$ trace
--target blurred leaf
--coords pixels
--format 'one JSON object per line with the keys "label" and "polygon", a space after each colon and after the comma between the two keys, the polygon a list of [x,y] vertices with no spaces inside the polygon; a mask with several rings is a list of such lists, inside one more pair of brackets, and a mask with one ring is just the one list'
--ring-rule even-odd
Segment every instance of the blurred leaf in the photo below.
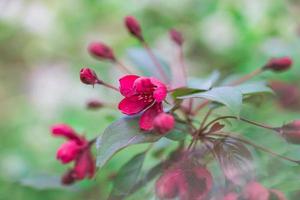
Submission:
{"label": "blurred leaf", "polygon": [[236,86],[235,87],[240,90],[243,95],[247,95],[261,93],[273,93],[272,89],[267,86],[265,82],[257,82],[253,83],[249,83]]}
{"label": "blurred leaf", "polygon": [[118,120],[105,129],[103,134],[97,138],[97,167],[101,167],[116,153],[122,149],[128,146],[135,144],[151,142],[155,142],[161,138],[161,136],[151,132],[140,131],[142,130],[139,127],[139,116],[135,116],[133,117],[125,117]]}
{"label": "blurred leaf", "polygon": [[[153,62],[153,61],[145,49],[141,48],[132,48],[127,50],[127,54],[130,60],[132,61],[136,68],[142,72],[144,76],[149,76],[160,77],[160,79],[164,79],[163,78],[157,69],[157,68]],[[169,66],[159,55],[155,54],[163,68],[164,72],[169,76],[167,77],[172,77],[172,73],[170,68]]]}
{"label": "blurred leaf", "polygon": [[225,138],[218,141],[214,144],[214,150],[219,162],[223,172],[226,178],[236,184],[240,185],[246,183],[254,177],[254,168],[250,151],[241,142],[234,140],[230,138]]}
{"label": "blurred leaf", "polygon": [[45,174],[37,174],[39,175],[29,176],[24,178],[19,181],[21,185],[31,187],[35,189],[41,190],[52,189],[63,189],[76,190],[76,187],[72,186],[64,186],[61,184],[61,180],[60,176],[51,175]]}
{"label": "blurred leaf", "polygon": [[206,78],[202,78],[192,77],[188,79],[188,85],[190,88],[194,88],[202,90],[208,90],[212,88],[219,79],[220,75],[219,71],[216,70],[212,72],[210,76]]}
{"label": "blurred leaf", "polygon": [[217,102],[223,104],[229,108],[235,115],[239,115],[240,111],[242,107],[242,94],[239,89],[238,89],[234,87],[225,86],[223,87],[216,87],[208,91],[185,96],[179,97],[179,99],[196,98],[202,98]]}
{"label": "blurred leaf", "polygon": [[164,136],[167,138],[172,140],[179,141],[184,140],[188,134],[187,134],[189,130],[188,131],[188,126],[186,124],[180,123],[177,122],[175,125],[174,129],[169,133],[166,135]]}
{"label": "blurred leaf", "polygon": [[115,199],[119,197],[127,196],[130,192],[133,187],[136,183],[140,174],[144,161],[146,153],[147,152],[143,152],[141,153],[136,155],[124,165],[122,166],[117,175],[114,181],[114,186],[109,199]]}

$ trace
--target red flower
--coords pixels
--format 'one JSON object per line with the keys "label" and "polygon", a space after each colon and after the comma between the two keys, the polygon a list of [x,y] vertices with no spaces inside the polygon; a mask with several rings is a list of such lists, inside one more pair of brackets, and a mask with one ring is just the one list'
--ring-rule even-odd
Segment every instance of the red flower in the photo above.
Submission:
{"label": "red flower", "polygon": [[158,80],[154,78],[150,77],[141,77],[134,75],[126,75],[119,80],[120,84],[120,90],[121,94],[125,97],[119,104],[118,108],[126,115],[134,115],[140,113],[144,111],[140,119],[140,128],[144,130],[149,130],[153,129],[153,123],[154,119],[159,113],[163,112],[162,106],[162,102],[166,97],[167,93],[167,89],[165,85]]}
{"label": "red flower", "polygon": [[62,184],[72,184],[77,180],[81,180],[85,178],[93,178],[95,171],[95,163],[93,157],[91,153],[90,146],[89,142],[83,137],[78,135],[70,126],[63,124],[59,124],[52,126],[51,131],[53,136],[60,136],[65,137],[68,141],[61,145],[57,152],[57,159],[61,161],[64,164],[74,161],[75,163],[74,167],[65,174],[62,178]]}
{"label": "red flower", "polygon": [[88,46],[88,50],[90,54],[96,58],[106,60],[114,61],[116,60],[112,49],[110,47],[103,43],[99,42],[93,42]]}
{"label": "red flower", "polygon": [[88,68],[82,68],[80,71],[80,77],[81,81],[85,84],[92,85],[94,85],[98,83],[102,83],[101,82],[98,78],[96,74],[92,69]]}
{"label": "red flower", "polygon": [[142,35],[142,31],[139,23],[135,17],[131,16],[127,16],[126,18],[125,16],[124,22],[127,29],[133,36],[142,41],[144,40]]}
{"label": "red flower", "polygon": [[278,129],[279,131],[286,140],[291,143],[296,144],[300,144],[300,120],[296,120],[290,123],[285,125]]}
{"label": "red flower", "polygon": [[264,66],[264,69],[268,69],[273,71],[278,72],[284,71],[289,69],[293,63],[292,59],[289,57],[283,57],[279,58],[274,58],[270,59],[268,63]]}
{"label": "red flower", "polygon": [[153,122],[154,129],[159,133],[162,134],[164,134],[170,131],[174,128],[175,122],[174,117],[172,115],[164,113],[162,113],[155,117],[155,118]]}
{"label": "red flower", "polygon": [[174,29],[171,29],[169,32],[170,37],[177,45],[181,46],[183,44],[183,40],[184,41],[181,33]]}
{"label": "red flower", "polygon": [[248,200],[268,200],[269,198],[269,191],[263,186],[260,183],[253,181],[249,183],[248,183],[245,188],[243,192],[243,197]]}

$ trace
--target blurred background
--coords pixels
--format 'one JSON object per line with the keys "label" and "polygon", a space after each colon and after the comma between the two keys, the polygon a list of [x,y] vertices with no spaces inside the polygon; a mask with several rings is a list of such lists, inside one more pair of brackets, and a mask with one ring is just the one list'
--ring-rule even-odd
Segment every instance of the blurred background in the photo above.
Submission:
{"label": "blurred background", "polygon": [[[119,98],[106,98],[112,95],[110,91],[98,87],[94,88],[81,84],[79,77],[79,69],[85,66],[92,67],[104,79],[112,84],[117,85],[118,72],[113,69],[111,64],[96,61],[88,55],[86,48],[90,41],[103,41],[112,46],[118,56],[127,64],[131,64],[128,53],[128,48],[139,47],[139,43],[130,37],[123,26],[123,17],[129,14],[137,17],[141,22],[145,36],[153,48],[157,49],[169,63],[174,62],[173,46],[168,37],[168,30],[174,27],[182,32],[186,41],[184,49],[190,74],[206,77],[216,68],[225,76],[233,73],[244,74],[262,66],[270,57],[290,55],[294,60],[294,65],[291,71],[280,74],[265,73],[263,77],[271,80],[277,93],[276,99],[268,99],[266,103],[260,103],[258,109],[245,108],[243,114],[249,118],[271,124],[282,124],[296,118],[300,118],[300,97],[299,93],[300,83],[300,1],[296,0],[173,0],[167,1],[149,0],[0,0],[0,180],[0,200],[34,199],[103,199],[108,193],[110,184],[109,179],[128,157],[135,147],[123,151],[108,163],[95,180],[82,182],[70,188],[63,188],[57,185],[57,179],[67,168],[54,159],[56,150],[62,141],[51,137],[49,130],[51,124],[59,122],[69,123],[77,130],[84,133],[90,139],[100,134],[108,124],[120,116],[119,112],[106,108],[96,111],[86,110],[86,101],[94,99],[114,103],[118,103]],[[300,199],[300,168],[256,153],[256,158],[261,182],[268,187],[282,190],[291,199]],[[236,130],[243,128],[245,135],[285,155],[300,159],[300,147],[283,145],[281,140],[263,133],[261,129],[237,126]]]}

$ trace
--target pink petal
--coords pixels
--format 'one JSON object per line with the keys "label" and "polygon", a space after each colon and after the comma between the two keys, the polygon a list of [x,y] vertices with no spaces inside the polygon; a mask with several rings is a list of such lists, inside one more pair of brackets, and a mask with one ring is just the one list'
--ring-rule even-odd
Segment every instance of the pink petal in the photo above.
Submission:
{"label": "pink petal", "polygon": [[133,86],[136,79],[140,77],[136,75],[125,75],[127,76],[123,76],[120,80],[119,78],[120,86],[120,92],[123,96],[127,97],[133,95],[134,93]]}
{"label": "pink petal", "polygon": [[142,111],[149,106],[149,102],[144,102],[143,100],[139,100],[137,95],[135,95],[133,96],[124,98],[119,104],[118,109],[122,111],[121,112],[127,115],[133,115],[138,113]]}
{"label": "pink petal", "polygon": [[161,103],[157,103],[155,104],[143,113],[141,117],[139,122],[140,128],[147,131],[153,129],[153,122],[155,117],[162,112],[162,105]]}
{"label": "pink petal", "polygon": [[89,177],[89,178],[93,177],[95,170],[95,165],[94,160],[91,154],[90,149],[88,149],[84,151],[76,161],[74,169],[75,178],[79,180],[86,178],[84,177]]}
{"label": "pink petal", "polygon": [[151,78],[151,80],[152,84],[156,86],[157,87],[153,93],[153,96],[157,102],[161,102],[165,99],[167,94],[167,90],[166,85],[161,82],[155,78]]}
{"label": "pink petal", "polygon": [[136,92],[139,93],[152,93],[153,91],[153,89],[155,85],[153,84],[152,83],[150,78],[146,77],[141,77],[137,79],[136,80],[134,83],[134,87]]}

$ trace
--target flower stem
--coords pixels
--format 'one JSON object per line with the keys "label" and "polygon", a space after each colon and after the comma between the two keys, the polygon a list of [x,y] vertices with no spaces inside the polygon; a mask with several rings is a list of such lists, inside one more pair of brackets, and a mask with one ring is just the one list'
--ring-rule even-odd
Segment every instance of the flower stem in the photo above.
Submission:
{"label": "flower stem", "polygon": [[119,60],[115,60],[115,62],[121,70],[128,74],[133,74],[133,72],[132,72]]}
{"label": "flower stem", "polygon": [[107,83],[104,82],[100,82],[102,83],[98,83],[106,87],[114,90],[118,92],[119,92],[119,89]]}
{"label": "flower stem", "polygon": [[[300,160],[296,160],[279,154],[272,151],[271,150],[256,144],[244,139],[227,134],[211,134],[214,135],[222,137],[228,137],[235,140],[239,141],[247,145],[249,145],[257,149],[267,153],[275,157],[288,161],[293,162],[299,164],[300,164]],[[226,133],[225,131],[224,133]]]}
{"label": "flower stem", "polygon": [[201,128],[199,132],[202,132],[206,130],[209,126],[218,121],[224,119],[234,119],[242,121],[256,126],[271,130],[275,131],[275,127],[270,126],[263,124],[262,124],[248,120],[249,119],[241,118],[240,116],[240,118],[233,116],[221,116],[223,117],[219,117],[215,119],[210,122],[204,127],[202,129]]}
{"label": "flower stem", "polygon": [[187,71],[186,66],[184,60],[184,55],[182,45],[180,45],[179,48],[179,61],[181,65],[182,72],[184,79],[184,83],[186,86],[187,82]]}
{"label": "flower stem", "polygon": [[149,46],[145,41],[142,41],[142,43],[145,49],[149,55],[151,59],[157,68],[162,77],[165,81],[168,81],[168,78],[164,71],[162,66],[155,55],[154,54],[150,47]]}

